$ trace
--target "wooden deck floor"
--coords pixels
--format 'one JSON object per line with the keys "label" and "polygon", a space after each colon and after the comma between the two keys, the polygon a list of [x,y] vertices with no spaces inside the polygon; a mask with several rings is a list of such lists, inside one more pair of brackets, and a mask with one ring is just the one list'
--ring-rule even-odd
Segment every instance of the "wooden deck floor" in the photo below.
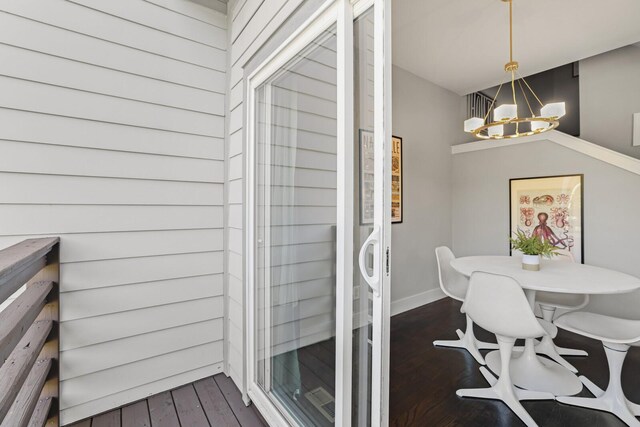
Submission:
{"label": "wooden deck floor", "polygon": [[231,379],[222,374],[195,382],[170,391],[164,392],[115,410],[72,424],[72,427],[225,427],[266,427],[267,424],[253,405],[246,407],[243,402],[239,391]]}

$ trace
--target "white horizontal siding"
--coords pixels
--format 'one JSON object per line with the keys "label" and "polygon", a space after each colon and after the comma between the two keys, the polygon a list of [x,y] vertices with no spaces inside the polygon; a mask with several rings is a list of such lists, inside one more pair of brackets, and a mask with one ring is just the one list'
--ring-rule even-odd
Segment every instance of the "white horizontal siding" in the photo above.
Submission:
{"label": "white horizontal siding", "polygon": [[224,259],[225,104],[227,56],[226,15],[185,0],[7,0],[0,4],[0,171],[0,248],[33,236],[59,235],[61,239],[61,422],[66,424],[221,371],[224,357]]}
{"label": "white horizontal siding", "polygon": [[149,205],[218,206],[223,193],[223,184],[176,181],[162,181],[147,179],[132,179],[73,176],[25,173],[21,172],[14,173],[0,172],[0,180],[3,184],[0,188],[0,204],[39,204],[78,205],[82,204],[97,205]]}

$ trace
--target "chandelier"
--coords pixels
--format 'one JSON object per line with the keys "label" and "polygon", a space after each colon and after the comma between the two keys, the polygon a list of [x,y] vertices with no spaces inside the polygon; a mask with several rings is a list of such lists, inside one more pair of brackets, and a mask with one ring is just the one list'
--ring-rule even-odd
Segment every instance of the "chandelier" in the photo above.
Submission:
{"label": "chandelier", "polygon": [[[565,115],[565,102],[551,103],[544,105],[525,79],[521,77],[517,71],[519,66],[518,62],[513,60],[513,49],[512,0],[501,0],[509,4],[509,62],[505,64],[504,71],[511,74],[510,81],[513,103],[501,105],[495,108],[494,107],[504,83],[500,85],[484,117],[472,117],[464,122],[464,131],[471,133],[480,139],[499,139],[514,138],[542,133],[555,128],[559,125],[558,119]],[[520,89],[529,111],[524,118],[518,116],[518,106],[516,102],[516,86]],[[534,100],[541,106],[540,113],[537,117],[531,106]],[[489,117],[493,112],[493,118]],[[532,99],[528,99],[530,94]]]}

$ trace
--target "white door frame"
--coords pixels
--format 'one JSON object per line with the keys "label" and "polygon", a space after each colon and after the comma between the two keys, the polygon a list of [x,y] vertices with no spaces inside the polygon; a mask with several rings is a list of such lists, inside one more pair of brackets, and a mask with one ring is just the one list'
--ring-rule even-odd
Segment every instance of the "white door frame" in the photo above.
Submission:
{"label": "white door frame", "polygon": [[[247,394],[271,426],[295,425],[297,421],[267,395],[255,381],[255,264],[256,260],[255,211],[256,156],[254,144],[255,136],[255,90],[324,31],[336,23],[337,33],[337,169],[336,308],[336,426],[351,426],[353,300],[353,191],[354,161],[353,132],[354,126],[353,19],[375,4],[376,8],[375,49],[385,55],[376,54],[374,96],[376,127],[376,158],[385,159],[385,164],[376,165],[376,177],[390,170],[390,152],[386,155],[384,150],[390,146],[391,137],[390,122],[390,66],[384,58],[390,58],[390,20],[390,0],[361,0],[353,3],[349,0],[328,0],[292,34],[247,77],[247,131],[245,139],[245,267],[245,279],[247,290],[245,294],[246,326],[245,336],[247,385]],[[372,393],[372,423],[374,427],[388,425],[388,376],[389,276],[387,268],[386,273],[380,272],[381,295],[374,297],[374,317],[382,320],[374,323]],[[378,265],[382,271],[388,263],[387,257],[390,238],[390,227],[383,226],[390,216],[390,209],[376,209],[374,223],[384,230],[378,255]],[[376,179],[376,204],[390,206],[390,188],[390,174],[385,179]],[[385,98],[389,105],[385,108]]]}
{"label": "white door frame", "polygon": [[[379,296],[374,295],[373,306],[372,401],[372,414],[377,414],[380,418],[380,426],[387,427],[389,422],[389,373],[390,339],[390,317],[391,221],[391,150],[392,134],[391,53],[391,0],[374,0],[374,124],[375,158],[384,160],[375,162],[374,191],[375,206],[374,227],[382,230],[378,252],[380,281]],[[372,419],[372,425],[377,426],[377,421]]]}

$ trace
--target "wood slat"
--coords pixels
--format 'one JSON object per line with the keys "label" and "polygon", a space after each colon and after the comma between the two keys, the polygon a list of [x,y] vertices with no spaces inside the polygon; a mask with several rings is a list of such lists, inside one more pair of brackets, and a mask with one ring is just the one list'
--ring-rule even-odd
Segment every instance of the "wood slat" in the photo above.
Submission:
{"label": "wood slat", "polygon": [[55,244],[59,242],[59,237],[51,238],[29,239],[5,249],[0,250],[0,302],[4,301],[29,279],[20,283],[14,279],[22,273],[29,270],[29,266],[42,263],[42,259],[51,249]]}
{"label": "wood slat", "polygon": [[33,324],[6,361],[0,368],[0,419],[3,419],[9,410],[14,400],[18,394],[25,379],[29,373],[52,327],[52,321],[38,321]]}
{"label": "wood slat", "polygon": [[44,384],[52,364],[51,358],[37,361],[31,370],[5,418],[0,426],[5,427],[25,427],[28,425],[36,406]]}
{"label": "wood slat", "polygon": [[151,422],[154,427],[173,427],[179,425],[178,417],[174,405],[171,393],[167,391],[150,397],[148,401],[149,410]]}
{"label": "wood slat", "polygon": [[43,238],[41,239],[29,239],[5,249],[0,250],[0,280],[15,271],[20,269],[34,260],[40,258],[50,251],[50,249],[60,240],[57,238]]}
{"label": "wood slat", "polygon": [[38,282],[31,285],[13,302],[0,313],[0,366],[12,351],[34,321],[44,305],[44,301],[47,296],[53,287],[53,283],[49,281],[47,282]]}
{"label": "wood slat", "polygon": [[247,407],[242,400],[242,398],[232,380],[224,375],[219,375],[214,378],[216,382],[234,413],[237,419],[242,427],[262,427],[266,425],[260,418],[251,406]]}
{"label": "wood slat", "polygon": [[0,282],[0,302],[4,302],[26,283],[45,267],[46,263],[46,259],[43,257],[36,260],[26,266],[21,270],[15,272],[15,274],[9,276],[4,279],[4,282]]}
{"label": "wood slat", "polygon": [[150,427],[151,425],[148,406],[146,399],[133,404],[123,407],[121,416],[122,420],[122,427]]}
{"label": "wood slat", "polygon": [[190,384],[172,391],[172,394],[181,427],[193,427],[206,426],[209,424],[203,409],[199,401],[193,386]]}
{"label": "wood slat", "polygon": [[32,416],[28,424],[28,427],[41,427],[46,424],[52,403],[52,397],[47,397],[45,398],[40,398],[37,403]]}
{"label": "wood slat", "polygon": [[194,383],[194,387],[204,410],[211,425],[217,426],[241,427],[219,388],[217,384],[213,378],[207,378]]}
{"label": "wood slat", "polygon": [[120,408],[112,411],[96,416],[93,420],[91,427],[121,427],[121,413]]}

